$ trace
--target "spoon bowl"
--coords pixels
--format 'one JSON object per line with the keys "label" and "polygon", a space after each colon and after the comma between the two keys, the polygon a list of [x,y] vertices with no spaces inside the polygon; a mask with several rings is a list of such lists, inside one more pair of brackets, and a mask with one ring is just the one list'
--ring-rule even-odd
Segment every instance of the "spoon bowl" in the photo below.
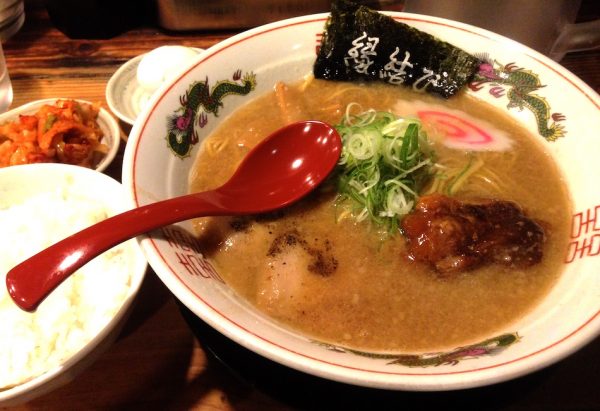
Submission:
{"label": "spoon bowl", "polygon": [[270,211],[287,206],[305,196],[327,177],[336,165],[341,153],[341,140],[335,129],[324,123],[316,121],[302,121],[287,126],[275,132],[261,142],[245,157],[232,177],[218,189],[178,197],[136,208],[102,221],[59,242],[17,265],[7,273],[6,284],[9,294],[19,307],[27,311],[34,311],[44,298],[72,273],[98,255],[123,241],[160,227],[196,217],[215,215],[231,215],[254,214]]}

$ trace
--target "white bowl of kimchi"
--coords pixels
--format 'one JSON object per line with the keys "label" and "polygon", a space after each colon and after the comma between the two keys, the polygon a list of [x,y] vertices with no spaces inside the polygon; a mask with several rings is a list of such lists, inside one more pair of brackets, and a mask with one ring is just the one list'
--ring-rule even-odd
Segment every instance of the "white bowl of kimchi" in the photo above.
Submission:
{"label": "white bowl of kimchi", "polygon": [[[497,300],[492,280],[490,293],[469,292],[470,274],[459,277],[463,295],[475,305],[452,305],[436,298],[424,305],[420,302],[447,286],[447,295],[455,295],[448,280],[418,277],[424,286],[414,288],[404,307],[421,304],[420,326],[414,321],[414,335],[422,328],[436,334],[454,315],[455,327],[442,333],[448,344],[404,349],[390,344],[375,350],[355,343],[371,329],[341,332],[326,339],[318,336],[328,324],[312,325],[348,306],[349,312],[328,323],[335,325],[370,321],[384,315],[398,313],[396,318],[382,320],[381,334],[390,334],[412,319],[411,311],[401,312],[389,296],[407,297],[403,281],[385,290],[389,295],[376,298],[358,288],[345,298],[321,300],[339,290],[336,275],[306,278],[270,289],[240,291],[236,285],[260,264],[274,271],[252,281],[273,281],[290,266],[284,261],[263,259],[278,253],[283,240],[268,247],[274,235],[268,226],[258,229],[256,223],[217,226],[207,232],[217,237],[238,230],[220,242],[206,242],[191,221],[163,228],[139,239],[153,269],[174,295],[198,317],[237,343],[269,359],[298,370],[335,381],[383,389],[429,391],[461,389],[498,383],[527,374],[563,359],[600,335],[600,289],[597,216],[600,197],[597,187],[600,118],[598,94],[570,72],[539,53],[506,38],[472,26],[439,18],[401,13],[385,13],[393,19],[433,35],[483,59],[476,76],[463,88],[467,103],[449,108],[443,99],[395,104],[391,109],[416,114],[423,125],[430,120],[461,148],[486,147],[508,159],[518,137],[489,128],[486,116],[474,114],[468,101],[477,101],[506,120],[496,128],[525,130],[532,151],[522,151],[520,160],[486,175],[476,173],[493,162],[487,158],[481,163],[476,154],[451,178],[459,187],[471,173],[501,188],[513,166],[551,164],[550,168],[518,172],[514,180],[543,177],[546,170],[556,177],[552,185],[534,184],[525,189],[519,187],[505,196],[534,194],[524,205],[542,214],[556,205],[540,206],[535,203],[558,186],[563,193],[557,251],[548,266],[556,273],[556,280],[521,314],[479,337],[450,342],[450,338],[475,324],[488,327],[496,310],[514,307],[528,296],[526,276],[520,285],[497,291],[507,297],[504,304]],[[200,175],[217,186],[218,176],[235,168],[230,159],[246,150],[252,132],[278,127],[303,107],[320,120],[323,111],[337,108],[338,100],[322,101],[317,98],[344,98],[337,121],[344,116],[347,103],[367,104],[359,99],[366,83],[355,84],[338,90],[317,86],[311,75],[329,14],[318,14],[273,23],[239,34],[205,51],[188,70],[162,87],[139,117],[130,134],[124,160],[123,180],[135,207],[190,192],[191,181]],[[294,232],[308,229],[298,217],[286,244],[301,244],[310,255],[320,243],[325,253],[347,248],[360,241],[355,232],[370,233],[360,222],[347,228],[345,237],[334,237],[336,228],[304,239]],[[386,256],[366,259],[360,250],[338,265],[352,274],[378,267],[361,281],[383,284],[395,278],[398,262]],[[306,310],[305,330],[313,326],[314,333],[303,332],[284,318],[303,295],[287,292],[302,283],[319,283],[318,291],[310,295],[326,310],[316,315],[311,305]],[[369,67],[378,48],[376,35],[364,32],[349,46],[347,59]],[[391,74],[400,75],[413,64],[412,55],[398,48],[387,66]],[[312,93],[301,105],[285,104],[287,92],[290,96]],[[212,168],[203,168],[205,155],[225,153]],[[379,87],[372,104],[380,104],[388,93]],[[248,111],[262,98],[266,103],[256,112]],[[247,264],[233,275],[225,267]],[[490,303],[484,311],[476,309],[478,302]],[[240,113],[240,128],[233,127],[233,120]],[[335,224],[341,216],[332,214],[328,224]],[[249,252],[235,251],[240,244],[246,244]],[[436,77],[422,76],[421,86]],[[534,146],[546,154],[533,156]],[[253,230],[263,237],[246,237]],[[221,127],[223,139],[214,140]],[[372,246],[377,253],[386,246]],[[278,218],[269,216],[264,225]]]}
{"label": "white bowl of kimchi", "polygon": [[98,104],[79,99],[57,98],[50,98],[30,102],[0,115],[0,167],[23,164],[56,162],[77,165],[104,171],[114,159],[119,149],[120,141],[120,129],[118,123],[110,113]]}

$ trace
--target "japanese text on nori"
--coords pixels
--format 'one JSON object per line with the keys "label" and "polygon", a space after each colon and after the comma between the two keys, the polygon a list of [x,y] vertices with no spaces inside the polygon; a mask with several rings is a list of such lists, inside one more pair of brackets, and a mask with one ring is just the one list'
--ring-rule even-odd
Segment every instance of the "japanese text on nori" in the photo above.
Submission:
{"label": "japanese text on nori", "polygon": [[326,25],[322,43],[314,67],[314,74],[316,78],[345,81],[362,80],[376,80],[398,85],[412,86],[416,90],[439,94],[447,98],[453,95],[471,80],[479,65],[479,60],[461,49],[430,35],[368,8],[343,0],[333,2],[331,16]]}

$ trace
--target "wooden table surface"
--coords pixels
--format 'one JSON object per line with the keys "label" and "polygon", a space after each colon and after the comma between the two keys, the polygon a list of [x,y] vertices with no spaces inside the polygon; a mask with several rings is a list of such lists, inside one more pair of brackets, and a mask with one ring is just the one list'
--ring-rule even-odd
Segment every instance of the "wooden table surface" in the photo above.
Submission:
{"label": "wooden table surface", "polygon": [[[600,397],[596,384],[600,376],[600,341],[595,341],[573,356],[534,375],[492,387],[447,393],[412,393],[384,392],[340,385],[330,385],[312,381],[312,385],[303,386],[292,379],[288,388],[279,388],[279,393],[263,389],[261,385],[244,379],[210,354],[190,330],[177,303],[150,269],[132,314],[115,344],[71,383],[16,409],[186,409],[209,410],[334,409],[394,409],[431,406],[442,407],[455,406],[501,409],[600,409]],[[21,30],[3,45],[14,92],[13,107],[41,98],[66,97],[105,102],[105,89],[107,81],[117,68],[131,58],[162,45],[175,44],[206,48],[236,33],[232,31],[182,33],[166,32],[151,26],[133,29],[107,40],[72,40],[54,27],[40,2],[27,2],[26,21]],[[561,63],[596,90],[600,92],[600,51],[569,54]],[[115,177],[120,178],[120,155],[107,172]],[[131,128],[122,122],[123,138]]]}

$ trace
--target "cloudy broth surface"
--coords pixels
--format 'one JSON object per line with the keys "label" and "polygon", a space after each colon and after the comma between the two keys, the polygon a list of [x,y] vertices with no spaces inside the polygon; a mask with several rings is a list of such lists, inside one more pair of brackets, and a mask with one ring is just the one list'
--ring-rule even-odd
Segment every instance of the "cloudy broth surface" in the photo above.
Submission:
{"label": "cloudy broth surface", "polygon": [[334,185],[326,185],[298,204],[274,214],[245,218],[218,217],[197,219],[194,224],[206,257],[210,259],[226,282],[240,295],[275,320],[314,339],[361,349],[413,352],[446,349],[488,338],[500,332],[513,331],[511,325],[528,312],[547,294],[561,272],[568,238],[568,228],[571,206],[567,190],[556,166],[537,141],[542,137],[532,135],[503,113],[468,95],[458,95],[446,101],[383,84],[353,84],[309,79],[297,84],[277,86],[275,91],[254,99],[225,120],[204,142],[190,178],[190,192],[197,192],[217,187],[227,180],[246,153],[261,139],[280,127],[297,120],[314,119],[337,125],[349,103],[358,103],[364,108],[391,111],[399,115],[415,116],[415,110],[445,110],[485,121],[493,131],[510,143],[503,151],[478,151],[465,154],[464,148],[448,147],[436,140],[437,126],[424,124],[439,159],[460,164],[475,155],[485,166],[481,176],[468,180],[454,196],[461,200],[498,199],[514,201],[522,207],[528,216],[540,222],[546,231],[543,260],[527,269],[490,265],[447,278],[440,277],[428,266],[407,259],[405,240],[400,233],[388,238],[368,222],[357,223],[353,218],[340,218]]}

